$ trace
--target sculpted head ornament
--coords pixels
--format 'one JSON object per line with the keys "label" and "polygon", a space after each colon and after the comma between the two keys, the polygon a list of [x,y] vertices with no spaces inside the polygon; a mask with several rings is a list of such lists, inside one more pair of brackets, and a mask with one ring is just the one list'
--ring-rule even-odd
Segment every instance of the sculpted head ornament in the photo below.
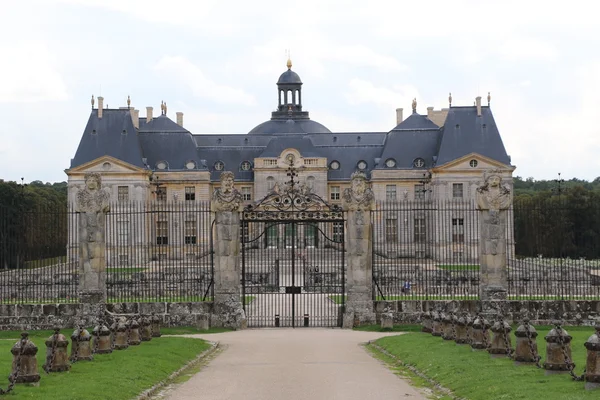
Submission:
{"label": "sculpted head ornament", "polygon": [[84,178],[85,180],[85,185],[87,189],[91,191],[100,190],[101,188],[101,175],[97,173],[93,172],[89,172],[91,173],[86,173]]}

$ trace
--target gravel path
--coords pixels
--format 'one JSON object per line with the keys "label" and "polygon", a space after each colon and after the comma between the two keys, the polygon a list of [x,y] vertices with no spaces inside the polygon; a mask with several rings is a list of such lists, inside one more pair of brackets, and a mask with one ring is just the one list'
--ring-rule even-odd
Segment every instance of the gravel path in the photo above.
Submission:
{"label": "gravel path", "polygon": [[205,367],[188,381],[162,394],[172,400],[203,399],[218,400],[241,399],[248,400],[317,400],[321,399],[368,400],[425,399],[425,395],[394,374],[379,361],[371,357],[359,344],[387,335],[380,333],[333,329],[279,329],[248,330],[206,335],[189,335],[212,341],[218,341],[225,349]]}

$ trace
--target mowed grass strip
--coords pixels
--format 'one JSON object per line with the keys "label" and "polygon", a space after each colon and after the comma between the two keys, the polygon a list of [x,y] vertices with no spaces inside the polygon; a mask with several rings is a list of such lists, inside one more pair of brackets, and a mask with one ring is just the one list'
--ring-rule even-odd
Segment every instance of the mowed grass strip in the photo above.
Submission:
{"label": "mowed grass strip", "polygon": [[[17,384],[9,397],[13,399],[74,400],[94,400],[98,399],[125,400],[134,398],[142,392],[168,377],[198,355],[209,348],[210,344],[199,339],[177,338],[155,338],[149,342],[144,342],[139,346],[130,346],[127,350],[115,351],[110,354],[96,354],[93,361],[81,361],[73,364],[70,372],[45,374],[41,368],[45,361],[46,348],[43,339],[36,335],[31,338],[38,347],[37,361],[40,369],[41,379],[38,387]],[[7,377],[10,372],[12,357],[10,350],[15,342],[3,339],[0,343],[0,377]],[[1,387],[6,388],[9,382],[6,378]]]}
{"label": "mowed grass strip", "polygon": [[[574,382],[569,375],[545,375],[545,370],[530,366],[515,366],[513,361],[505,358],[492,359],[486,351],[474,351],[467,345],[460,345],[423,333],[407,333],[401,336],[387,337],[377,340],[376,344],[385,349],[406,364],[410,365],[434,381],[451,390],[458,397],[472,400],[511,399],[576,400],[599,399],[599,391],[585,391],[583,382]],[[586,350],[583,344],[593,333],[593,329],[588,327],[564,327],[573,338],[572,347],[573,359],[577,366],[575,372],[581,374],[585,365]],[[539,327],[538,346],[543,363],[545,359],[545,342],[543,338],[549,331],[550,327]],[[515,345],[514,328],[511,344]],[[404,331],[411,330],[404,326]]]}

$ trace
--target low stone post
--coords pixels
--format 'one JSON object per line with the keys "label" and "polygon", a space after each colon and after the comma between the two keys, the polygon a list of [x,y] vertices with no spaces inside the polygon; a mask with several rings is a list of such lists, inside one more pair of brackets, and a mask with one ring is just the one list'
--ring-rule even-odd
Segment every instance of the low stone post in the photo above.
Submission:
{"label": "low stone post", "polygon": [[140,325],[136,318],[135,317],[128,321],[128,330],[129,328],[128,337],[128,344],[131,346],[136,346],[141,344],[141,337],[139,329]]}
{"label": "low stone post", "polygon": [[546,343],[546,359],[542,366],[546,370],[546,374],[561,373],[567,373],[576,366],[572,361],[571,348],[570,343],[572,339],[568,332],[561,327],[561,322],[556,321],[552,324],[556,326],[545,336]]}
{"label": "low stone post", "polygon": [[49,337],[45,342],[46,348],[46,361],[42,368],[48,373],[51,372],[62,372],[70,370],[71,366],[68,355],[67,349],[69,341],[62,333],[61,335],[59,327],[54,329],[54,334]]}
{"label": "low stone post", "polygon": [[221,186],[212,194],[211,209],[214,213],[215,222],[214,243],[214,301],[211,321],[213,326],[240,329],[246,328],[247,322],[241,299],[241,275],[239,258],[240,250],[240,211],[242,211],[242,195],[234,186],[234,174],[228,171],[221,173],[220,180]]}
{"label": "low stone post", "polygon": [[529,323],[529,319],[525,318],[522,323],[515,332],[516,340],[514,359],[516,363],[539,363],[540,358],[538,354],[538,348],[536,340],[538,333],[535,328]]}
{"label": "low stone post", "polygon": [[489,329],[491,325],[484,317],[480,315],[475,318],[472,326],[471,347],[474,349],[488,349],[490,341],[489,333]]}
{"label": "low stone post", "polygon": [[473,333],[473,324],[474,318],[473,318],[468,314],[467,313],[465,317],[466,335],[466,342],[464,343],[471,344],[472,337]]}
{"label": "low stone post", "polygon": [[8,380],[11,381],[11,377],[15,379],[14,383],[34,383],[40,380],[36,356],[38,349],[36,345],[32,341],[28,339],[28,333],[24,331],[21,335],[21,339],[12,347],[11,352],[13,356],[12,369],[11,375]]}
{"label": "low stone post", "polygon": [[72,344],[71,351],[70,361],[75,362],[84,360],[89,361],[93,360],[91,345],[91,336],[87,330],[81,325],[76,328],[71,336],[71,340]]}
{"label": "low stone post", "polygon": [[94,353],[101,354],[107,354],[112,353],[111,338],[111,331],[102,323],[99,325],[94,327],[92,334],[94,341],[93,345]]}
{"label": "low stone post", "polygon": [[484,184],[478,188],[476,198],[479,211],[480,209],[479,222],[480,297],[483,302],[494,300],[507,300],[507,258],[506,254],[507,240],[507,211],[512,203],[512,196],[509,189],[502,183],[501,170],[491,170],[484,173]]}
{"label": "low stone post", "polygon": [[160,326],[160,318],[153,313],[151,318],[152,330],[152,337],[161,337]]}
{"label": "low stone post", "polygon": [[431,331],[432,336],[442,336],[443,328],[441,322],[441,314],[437,311],[433,310],[435,311],[432,311],[432,333]]}
{"label": "low stone post", "polygon": [[[106,215],[110,210],[109,204],[110,194],[108,190],[102,188],[102,181],[99,173],[86,173],[85,178],[85,189],[77,191],[76,204],[76,211],[78,215],[79,285],[79,295],[81,304],[97,304],[106,302],[106,261],[105,256],[106,248],[105,233]],[[83,313],[88,314],[98,315],[98,310],[84,308]]]}
{"label": "low stone post", "polygon": [[125,322],[122,319],[118,321],[115,321],[116,327],[113,333],[114,337],[113,342],[114,348],[117,350],[123,350],[129,348],[128,337],[128,328]]}
{"label": "low stone post", "polygon": [[455,339],[454,339],[457,344],[466,344],[468,339],[466,321],[465,316],[460,316],[457,320],[455,324]]}
{"label": "low stone post", "polygon": [[422,319],[422,327],[421,331],[427,333],[431,333],[432,331],[432,319],[431,312],[428,310],[423,314]]}
{"label": "low stone post", "polygon": [[586,368],[585,377],[586,384],[585,387],[587,390],[600,389],[600,321],[597,321],[595,327],[595,333],[589,337],[584,345],[587,350]]}
{"label": "low stone post", "polygon": [[491,345],[488,351],[493,357],[510,357],[512,354],[512,347],[511,342],[510,333],[512,329],[509,323],[501,317],[492,325],[491,330],[493,333],[493,337]]}
{"label": "low stone post", "polygon": [[346,329],[359,325],[375,323],[374,306],[372,296],[372,281],[373,277],[372,262],[371,213],[374,206],[374,196],[372,190],[368,187],[366,175],[358,170],[351,177],[351,187],[344,190],[342,201],[342,208],[347,212],[346,235],[347,267],[347,280],[346,289],[347,293],[346,310],[343,325]]}
{"label": "low stone post", "polygon": [[150,320],[146,317],[142,316],[140,320],[141,330],[141,340],[144,341],[150,341],[152,338],[152,333],[151,324]]}
{"label": "low stone post", "polygon": [[452,313],[448,313],[444,315],[443,320],[444,332],[443,330],[442,338],[445,340],[454,340],[455,336],[454,325],[454,316]]}
{"label": "low stone post", "polygon": [[381,329],[383,330],[387,330],[389,331],[393,329],[393,313],[391,309],[392,308],[386,307],[381,315]]}

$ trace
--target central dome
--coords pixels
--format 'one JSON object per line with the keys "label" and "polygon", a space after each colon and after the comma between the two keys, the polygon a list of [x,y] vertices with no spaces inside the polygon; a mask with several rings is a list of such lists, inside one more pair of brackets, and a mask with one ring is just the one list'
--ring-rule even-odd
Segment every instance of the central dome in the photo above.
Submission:
{"label": "central dome", "polygon": [[298,74],[290,69],[288,69],[288,70],[281,74],[278,80],[277,84],[302,84],[302,82]]}
{"label": "central dome", "polygon": [[270,120],[260,124],[250,131],[249,134],[278,134],[295,133],[299,134],[322,133],[331,133],[331,131],[323,125],[315,121],[308,119],[299,119],[295,120],[290,119],[286,120]]}

